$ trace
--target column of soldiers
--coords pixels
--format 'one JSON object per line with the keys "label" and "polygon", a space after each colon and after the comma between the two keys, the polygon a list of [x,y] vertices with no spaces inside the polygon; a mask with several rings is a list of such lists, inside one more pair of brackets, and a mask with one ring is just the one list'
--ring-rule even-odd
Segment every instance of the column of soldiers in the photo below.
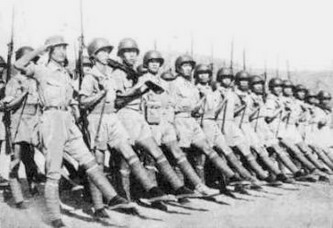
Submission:
{"label": "column of soldiers", "polygon": [[[109,219],[107,209],[138,212],[133,190],[132,175],[143,190],[141,197],[148,198],[154,208],[162,208],[170,201],[177,201],[181,204],[189,203],[190,197],[215,196],[221,193],[230,195],[230,185],[236,190],[254,189],[259,190],[266,185],[279,187],[284,184],[293,184],[297,181],[327,181],[333,169],[333,160],[330,124],[331,116],[330,93],[323,91],[316,93],[307,89],[302,85],[294,85],[291,81],[273,77],[268,83],[269,93],[265,89],[266,79],[259,75],[250,75],[246,70],[233,74],[232,68],[220,68],[213,82],[213,71],[209,65],[197,64],[190,55],[180,55],[175,62],[175,72],[162,70],[165,60],[159,51],[149,51],[144,54],[140,72],[136,72],[140,50],[135,40],[128,38],[121,40],[117,49],[118,63],[109,58],[114,48],[105,38],[94,38],[86,48],[90,58],[84,58],[84,76],[77,92],[74,86],[74,77],[68,68],[67,45],[62,36],[52,36],[46,40],[45,45],[35,50],[30,47],[23,47],[17,50],[15,66],[16,71],[6,86],[1,81],[1,110],[11,112],[11,138],[13,150],[9,167],[9,186],[18,209],[26,209],[18,174],[20,162],[24,162],[30,193],[34,195],[39,193],[38,182],[45,181],[44,195],[48,216],[53,227],[66,227],[62,220],[59,193],[59,180],[64,174],[64,163],[69,171],[83,169],[86,177],[96,219]],[[45,180],[34,160],[34,149],[40,150],[45,158]],[[104,171],[106,166],[112,167],[112,180],[107,179]],[[0,141],[6,140],[3,125],[0,129]],[[46,63],[38,62],[41,55],[47,55]],[[0,67],[2,71],[7,65],[1,58]],[[5,186],[6,180],[1,176],[0,184]],[[110,161],[105,161],[106,153],[110,153]],[[167,183],[163,189],[160,179]]]}

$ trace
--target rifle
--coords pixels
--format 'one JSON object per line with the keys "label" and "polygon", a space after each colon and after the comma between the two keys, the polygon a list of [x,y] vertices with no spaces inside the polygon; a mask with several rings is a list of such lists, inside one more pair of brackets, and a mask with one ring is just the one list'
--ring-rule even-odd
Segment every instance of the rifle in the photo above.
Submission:
{"label": "rifle", "polygon": [[233,60],[234,46],[234,37],[231,42],[231,46],[230,61],[230,69],[232,75],[233,73]]}
{"label": "rifle", "polygon": [[141,75],[132,68],[121,63],[117,61],[112,59],[108,59],[108,65],[113,68],[121,70],[127,74],[127,78],[133,81],[135,85],[138,81],[138,79],[140,76]]}
{"label": "rifle", "polygon": [[245,72],[246,68],[246,51],[244,47],[243,52],[243,69]]}
{"label": "rifle", "polygon": [[84,42],[84,38],[83,21],[83,13],[82,4],[82,0],[80,0],[80,26],[81,30],[80,31],[79,42],[78,59],[76,67],[76,72],[79,76],[79,89],[81,89],[82,82],[83,76],[84,78],[83,65],[83,51],[85,46]]}
{"label": "rifle", "polygon": [[267,96],[266,90],[267,76],[267,65],[265,60],[264,73],[264,78],[263,93],[263,100],[265,104]]}
{"label": "rifle", "polygon": [[[13,53],[14,43],[14,28],[15,10],[13,5],[12,11],[12,15],[11,34],[10,41],[8,44],[7,62],[6,81],[6,85],[9,81],[11,76],[11,69],[12,65],[11,62]],[[12,154],[13,148],[11,132],[10,124],[11,125],[10,115],[10,111],[5,108],[4,117],[3,119],[5,127],[6,138],[5,142],[6,146],[6,154]]]}
{"label": "rifle", "polygon": [[[79,83],[79,89],[80,91],[81,87],[84,75],[83,64],[83,53],[85,46],[84,37],[83,16],[83,3],[82,5],[83,0],[80,0],[80,35],[78,39],[79,43],[78,56],[78,58],[76,62],[76,74],[78,75]],[[83,138],[88,147],[90,148],[91,142],[90,135],[88,129],[88,127],[87,110],[81,107],[80,110],[80,117],[79,122],[78,120],[83,136]]]}

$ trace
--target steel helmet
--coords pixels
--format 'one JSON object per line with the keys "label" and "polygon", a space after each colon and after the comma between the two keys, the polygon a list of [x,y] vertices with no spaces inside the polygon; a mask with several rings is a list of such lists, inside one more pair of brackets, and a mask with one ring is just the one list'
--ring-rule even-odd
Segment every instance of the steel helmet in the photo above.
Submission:
{"label": "steel helmet", "polygon": [[120,56],[121,56],[124,51],[128,49],[132,49],[132,50],[134,49],[137,53],[138,55],[140,51],[137,43],[134,39],[130,38],[125,38],[123,39],[119,42],[117,55]]}
{"label": "steel helmet", "polygon": [[151,50],[151,51],[146,52],[143,59],[143,64],[146,68],[148,65],[149,61],[153,60],[153,59],[158,61],[160,64],[161,67],[164,63],[164,59],[161,54],[161,53],[155,50]]}
{"label": "steel helmet", "polygon": [[63,45],[67,46],[68,44],[69,43],[65,42],[64,37],[63,37],[59,35],[56,35],[52,36],[46,39],[45,44],[46,45],[53,47]]}
{"label": "steel helmet", "polygon": [[167,70],[169,71],[166,71],[161,74],[161,78],[166,81],[171,81],[175,79],[176,79],[177,76],[174,74],[173,74],[171,70]]}
{"label": "steel helmet", "polygon": [[283,87],[288,88],[294,88],[294,84],[289,80],[285,79],[287,80],[283,80]]}
{"label": "steel helmet", "polygon": [[321,90],[318,94],[318,98],[321,100],[327,99],[330,100],[332,99],[331,94],[329,92]]}
{"label": "steel helmet", "polygon": [[219,83],[223,78],[231,78],[233,81],[234,77],[234,76],[231,68],[227,68],[223,67],[224,68],[221,68],[218,70],[216,79]]}
{"label": "steel helmet", "polygon": [[270,78],[269,84],[269,88],[271,89],[277,86],[283,86],[283,81],[279,78],[272,78],[271,80]]}
{"label": "steel helmet", "polygon": [[211,81],[212,71],[211,67],[209,65],[203,64],[198,64],[195,69],[194,72],[194,77],[197,81],[201,79],[197,77],[200,75],[198,74],[207,73],[209,74],[209,80],[205,79],[202,80],[206,80],[208,82]]}
{"label": "steel helmet", "polygon": [[177,73],[181,73],[181,66],[185,63],[190,63],[194,69],[194,66],[195,68],[196,63],[191,56],[187,55],[182,55],[178,57],[175,62],[175,69]]}
{"label": "steel helmet", "polygon": [[258,75],[255,75],[251,77],[250,79],[250,83],[251,87],[252,85],[260,83],[263,84],[265,83],[265,81],[262,77]]}
{"label": "steel helmet", "polygon": [[307,90],[305,86],[301,84],[299,84],[295,86],[295,90],[296,92],[301,91],[305,91],[306,93]]}
{"label": "steel helmet", "polygon": [[109,54],[113,49],[114,47],[110,44],[108,40],[104,38],[94,38],[89,44],[87,50],[88,48],[88,53],[90,57],[94,56],[99,50],[104,49],[108,49]]}
{"label": "steel helmet", "polygon": [[248,80],[250,79],[250,74],[244,70],[237,72],[235,76],[235,81]]}

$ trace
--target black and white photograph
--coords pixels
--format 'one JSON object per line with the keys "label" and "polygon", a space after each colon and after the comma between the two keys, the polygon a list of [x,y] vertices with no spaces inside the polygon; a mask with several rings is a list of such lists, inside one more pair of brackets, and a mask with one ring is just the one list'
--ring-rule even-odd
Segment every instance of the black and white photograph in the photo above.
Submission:
{"label": "black and white photograph", "polygon": [[0,228],[209,228],[333,228],[333,101],[333,1],[324,0],[123,0],[0,0]]}

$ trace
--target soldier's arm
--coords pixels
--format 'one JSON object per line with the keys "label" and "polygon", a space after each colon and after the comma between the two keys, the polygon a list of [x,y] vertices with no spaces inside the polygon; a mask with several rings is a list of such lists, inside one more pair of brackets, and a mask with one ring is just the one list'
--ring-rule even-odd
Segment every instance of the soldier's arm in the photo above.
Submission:
{"label": "soldier's arm", "polygon": [[28,68],[30,62],[36,57],[44,53],[49,47],[48,45],[45,45],[41,47],[36,49],[35,50],[28,53],[23,56],[14,63],[14,67],[20,71],[27,75],[32,75],[33,73],[33,68],[32,70],[29,66]]}
{"label": "soldier's arm", "polygon": [[82,82],[79,99],[80,106],[85,109],[87,109],[91,107],[97,103],[101,101],[102,98],[106,96],[107,92],[103,86],[101,84],[101,90],[95,93],[93,91],[93,83],[92,76],[90,75],[86,75],[83,80]]}

